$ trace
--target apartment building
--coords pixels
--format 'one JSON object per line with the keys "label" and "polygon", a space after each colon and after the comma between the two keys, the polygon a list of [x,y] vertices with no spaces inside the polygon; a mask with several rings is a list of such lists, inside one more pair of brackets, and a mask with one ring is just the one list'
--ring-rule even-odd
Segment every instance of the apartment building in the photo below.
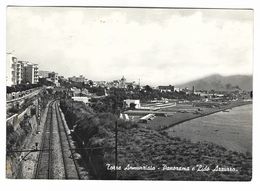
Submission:
{"label": "apartment building", "polygon": [[24,76],[23,74],[24,78],[23,81],[26,83],[34,84],[38,83],[39,74],[38,69],[38,65],[36,64],[26,63],[28,64],[23,67],[24,71],[23,70]]}
{"label": "apartment building", "polygon": [[6,85],[9,86],[16,85],[17,83],[16,77],[17,75],[17,68],[16,70],[17,58],[11,53],[7,53],[6,58]]}

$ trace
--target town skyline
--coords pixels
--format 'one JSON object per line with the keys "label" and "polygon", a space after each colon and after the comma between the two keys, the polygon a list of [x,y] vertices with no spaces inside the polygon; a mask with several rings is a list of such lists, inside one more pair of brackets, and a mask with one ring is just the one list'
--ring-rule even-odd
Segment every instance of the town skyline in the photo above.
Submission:
{"label": "town skyline", "polygon": [[[141,78],[135,79],[131,78],[131,76],[118,74],[113,78],[113,77],[108,78],[110,79],[102,79],[98,78],[94,79],[89,79],[88,76],[87,76],[82,73],[77,74],[79,75],[74,74],[69,76],[65,76],[60,73],[57,73],[56,71],[48,69],[44,70],[43,70],[40,65],[39,70],[41,72],[47,72],[51,73],[53,72],[59,74],[58,76],[62,76],[68,79],[72,77],[78,77],[82,76],[83,77],[87,80],[96,81],[96,82],[100,81],[111,82],[116,80],[120,80],[122,77],[126,77],[127,78],[127,82],[134,82],[135,84],[146,85],[152,86],[155,87],[162,85],[164,86],[167,85],[173,85],[177,87],[180,87],[187,83],[202,79],[213,76],[220,76],[224,77],[239,76],[252,76],[252,74],[238,74],[224,75],[219,73],[205,74],[204,76],[192,79],[187,80],[177,84],[172,81],[167,82],[163,84],[153,83],[154,82],[148,83],[142,83]],[[28,64],[39,65],[37,63],[22,59],[18,59],[19,62],[27,62]],[[11,52],[6,53],[8,54],[12,54],[15,57]]]}
{"label": "town skyline", "polygon": [[[159,85],[180,84],[214,74],[219,74],[224,76],[235,75],[252,75],[252,10],[225,10],[153,9],[136,9],[132,8],[118,9],[71,8],[35,7],[8,7],[7,16],[7,51],[14,51],[14,55],[20,60],[29,60],[33,63],[39,64],[41,70],[55,71],[66,77],[83,75],[92,80],[109,81],[125,76],[130,81],[138,81],[139,77],[143,84]],[[26,46],[22,43],[26,41]]]}

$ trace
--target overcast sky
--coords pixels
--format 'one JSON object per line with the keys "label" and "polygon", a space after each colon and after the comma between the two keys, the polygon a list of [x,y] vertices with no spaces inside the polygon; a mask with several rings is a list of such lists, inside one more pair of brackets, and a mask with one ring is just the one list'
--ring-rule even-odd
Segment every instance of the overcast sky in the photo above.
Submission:
{"label": "overcast sky", "polygon": [[179,84],[191,80],[217,73],[222,75],[245,74],[252,74],[253,18],[253,11],[249,10],[175,9],[143,9],[89,8],[9,7],[7,11],[7,52],[11,51],[21,60],[26,60],[39,64],[40,70],[54,71],[66,77],[81,74],[92,80],[108,80],[119,79],[124,75],[127,81],[136,81],[140,78],[142,84],[158,85]]}

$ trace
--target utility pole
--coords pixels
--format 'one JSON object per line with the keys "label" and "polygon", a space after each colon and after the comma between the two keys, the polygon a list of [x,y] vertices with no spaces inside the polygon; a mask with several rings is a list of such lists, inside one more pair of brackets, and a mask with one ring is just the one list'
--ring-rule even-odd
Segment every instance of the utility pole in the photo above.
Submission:
{"label": "utility pole", "polygon": [[115,180],[117,180],[117,162],[118,164],[117,159],[117,133],[118,133],[117,129],[118,123],[116,119],[115,126]]}

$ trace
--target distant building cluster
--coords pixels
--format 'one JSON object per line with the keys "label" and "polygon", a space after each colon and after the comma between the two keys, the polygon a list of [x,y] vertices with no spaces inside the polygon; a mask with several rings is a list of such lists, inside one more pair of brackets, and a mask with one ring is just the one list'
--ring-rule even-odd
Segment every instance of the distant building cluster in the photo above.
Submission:
{"label": "distant building cluster", "polygon": [[69,82],[83,83],[87,83],[88,80],[82,75],[81,75],[78,77],[75,76],[71,77],[68,78]]}
{"label": "distant building cluster", "polygon": [[[127,81],[125,77],[123,75],[122,78],[118,80],[106,81],[95,81],[89,80],[82,75],[78,76],[77,76],[69,77],[68,80],[71,83],[81,83],[90,85],[92,87],[99,87],[107,89],[114,88],[118,88],[122,89],[133,90],[137,88],[139,89],[143,89],[146,87],[140,85],[140,79],[138,84],[135,81],[131,82]],[[175,85],[169,85],[167,86],[163,86],[151,87],[151,88],[159,90],[161,92],[166,92],[170,93],[174,92],[178,92],[182,91],[186,93],[187,94],[191,94],[195,92],[194,86],[191,91],[187,88],[182,89],[174,86]]]}
{"label": "distant building cluster", "polygon": [[130,89],[135,89],[137,86],[138,85],[134,82],[127,82],[125,77],[124,76],[120,79],[119,80],[107,81],[95,81],[89,80],[82,75],[78,76],[69,77],[68,80],[71,83],[79,83],[88,84],[92,87],[100,87],[109,89],[112,88]]}
{"label": "distant building cluster", "polygon": [[7,73],[6,78],[7,86],[17,85],[20,84],[27,83],[34,84],[38,83],[39,79],[39,77],[38,64],[35,64],[28,61],[21,61],[17,59],[18,58],[14,56],[10,53],[8,53],[7,56],[6,75]]}
{"label": "distant building cluster", "polygon": [[113,88],[130,89],[135,89],[137,86],[138,85],[134,82],[127,82],[125,77],[124,76],[119,80],[114,80],[110,82],[102,81],[95,81],[93,82],[93,86],[96,86],[105,87],[109,89],[109,88]]}
{"label": "distant building cluster", "polygon": [[58,81],[61,77],[62,79],[62,76],[58,76],[58,73],[49,71],[41,71],[40,69],[39,74],[39,78],[45,78],[46,80],[51,82],[57,86],[61,86],[60,85]]}
{"label": "distant building cluster", "polygon": [[160,91],[161,92],[174,92],[175,91],[175,87],[171,85],[167,86],[158,86],[158,88]]}

